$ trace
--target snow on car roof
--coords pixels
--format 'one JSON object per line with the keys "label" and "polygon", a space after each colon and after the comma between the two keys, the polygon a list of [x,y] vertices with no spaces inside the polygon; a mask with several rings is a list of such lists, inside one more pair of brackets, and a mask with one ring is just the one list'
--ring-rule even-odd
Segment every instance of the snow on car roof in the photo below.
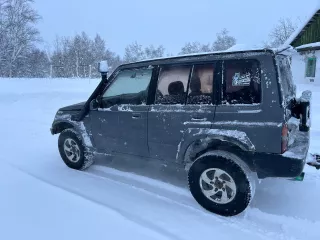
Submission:
{"label": "snow on car roof", "polygon": [[[243,44],[237,44],[226,50],[222,51],[202,52],[187,54],[173,56],[165,57],[154,58],[148,59],[144,59],[136,62],[145,62],[159,60],[172,59],[188,57],[197,56],[213,55],[227,53],[239,53],[244,52],[242,53],[248,52],[267,51],[277,52],[279,49],[272,48],[252,47],[245,47],[245,45]],[[137,63],[135,62],[131,62],[127,64]]]}

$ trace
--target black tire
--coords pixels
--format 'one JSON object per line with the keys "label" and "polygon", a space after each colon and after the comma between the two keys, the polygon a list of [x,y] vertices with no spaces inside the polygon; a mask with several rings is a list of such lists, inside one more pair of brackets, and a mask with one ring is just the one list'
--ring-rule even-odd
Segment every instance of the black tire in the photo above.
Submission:
{"label": "black tire", "polygon": [[[209,155],[204,155],[196,160],[191,167],[188,174],[188,178],[189,186],[191,193],[197,202],[205,209],[213,213],[224,216],[234,216],[239,214],[245,210],[249,204],[254,194],[255,189],[255,185],[250,180],[250,176],[246,175],[246,170],[240,166],[230,159],[221,156]],[[225,172],[233,178],[233,182],[236,187],[235,195],[233,198],[228,196],[228,200],[232,200],[230,202],[223,204],[216,203],[217,196],[222,194],[222,192],[217,193],[218,195],[214,195],[214,200],[210,197],[212,200],[205,196],[201,188],[200,183],[200,178],[203,173],[206,174],[208,170],[213,168],[219,169]],[[215,188],[213,183],[210,187],[208,184],[209,190]],[[212,170],[214,175],[216,173]],[[225,192],[226,187],[223,188]],[[212,179],[209,177],[210,181]]]}
{"label": "black tire", "polygon": [[[72,169],[79,170],[84,170],[93,164],[93,154],[88,151],[83,143],[82,139],[79,134],[73,129],[66,129],[60,133],[58,140],[58,146],[60,155],[62,159],[67,166]],[[77,154],[76,155],[80,157],[74,157],[74,161],[72,161],[68,158],[67,153],[64,148],[65,141],[70,139],[74,141],[73,143],[77,145],[78,147],[76,150]]]}

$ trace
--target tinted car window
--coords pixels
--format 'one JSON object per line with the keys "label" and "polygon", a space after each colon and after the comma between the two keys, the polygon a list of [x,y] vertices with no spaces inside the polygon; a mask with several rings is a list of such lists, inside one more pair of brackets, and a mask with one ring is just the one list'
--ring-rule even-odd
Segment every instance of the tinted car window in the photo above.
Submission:
{"label": "tinted car window", "polygon": [[198,65],[194,66],[194,67],[191,78],[190,83],[188,95],[188,104],[211,104],[212,102],[213,83],[214,69],[214,65],[212,64],[207,64],[203,65]]}
{"label": "tinted car window", "polygon": [[261,86],[260,69],[258,61],[250,60],[230,60],[224,62],[223,92],[222,101],[223,104],[253,104],[261,102]]}
{"label": "tinted car window", "polygon": [[167,66],[161,68],[159,76],[155,102],[157,104],[185,104],[186,100],[186,95],[188,83],[191,67],[187,66]]}

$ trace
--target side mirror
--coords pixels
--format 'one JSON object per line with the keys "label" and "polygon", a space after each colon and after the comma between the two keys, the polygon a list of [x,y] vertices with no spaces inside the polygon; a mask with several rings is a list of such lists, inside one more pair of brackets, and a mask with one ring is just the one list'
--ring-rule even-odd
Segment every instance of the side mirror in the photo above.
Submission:
{"label": "side mirror", "polygon": [[95,110],[99,108],[101,105],[102,98],[99,94],[99,96],[97,96],[97,98],[92,100],[90,103],[90,108],[91,110]]}
{"label": "side mirror", "polygon": [[102,96],[100,95],[98,95],[96,99],[96,101],[99,105],[100,107],[102,100]]}
{"label": "side mirror", "polygon": [[100,63],[99,61],[98,67],[98,71],[102,74],[107,74],[109,70],[108,62],[106,61],[101,61]]}

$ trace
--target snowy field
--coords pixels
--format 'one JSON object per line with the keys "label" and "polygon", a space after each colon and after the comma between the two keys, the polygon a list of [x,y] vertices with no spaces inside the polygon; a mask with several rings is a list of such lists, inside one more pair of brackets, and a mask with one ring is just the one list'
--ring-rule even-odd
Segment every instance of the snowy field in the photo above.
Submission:
{"label": "snowy field", "polygon": [[[98,83],[98,80],[56,79],[22,79],[16,80],[0,79],[0,107],[1,111],[0,126],[1,146],[0,163],[0,240],[24,240],[105,239],[178,239],[246,239],[297,239],[320,240],[320,171],[306,167],[306,176],[304,182],[296,182],[285,180],[265,180],[259,185],[253,202],[246,212],[236,217],[226,218],[211,214],[202,209],[193,199],[185,184],[172,184],[131,173],[126,173],[100,165],[95,165],[86,172],[73,171],[65,166],[60,158],[57,147],[57,136],[51,136],[49,131],[54,115],[59,107],[86,100]],[[313,119],[311,151],[320,150],[320,87],[313,87]],[[299,92],[309,86],[298,86]]]}

